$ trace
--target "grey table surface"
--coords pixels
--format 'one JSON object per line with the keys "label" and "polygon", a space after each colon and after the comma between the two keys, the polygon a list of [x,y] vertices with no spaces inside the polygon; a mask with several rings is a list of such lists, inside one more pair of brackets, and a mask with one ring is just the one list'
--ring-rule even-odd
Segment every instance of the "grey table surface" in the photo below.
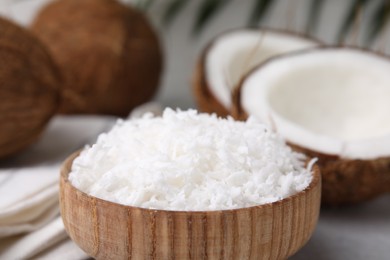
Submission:
{"label": "grey table surface", "polygon": [[308,243],[295,255],[291,259],[297,260],[300,259],[315,259],[319,260],[338,259],[353,259],[357,260],[372,259],[390,259],[390,195],[386,195],[377,199],[362,204],[339,208],[322,208],[318,225],[314,234]]}
{"label": "grey table surface", "polygon": [[[390,195],[386,195],[366,203],[342,208],[322,208],[318,226],[311,240],[295,255],[291,259],[343,260],[390,259]],[[196,6],[200,1],[191,1],[190,5],[180,14],[169,29],[162,28],[158,18],[162,12],[159,7],[167,1],[163,0],[158,2],[150,12],[150,16],[160,33],[165,52],[165,69],[160,90],[155,99],[165,106],[185,108],[196,107],[193,97],[190,83],[195,63],[202,48],[217,34],[228,29],[240,27],[245,24],[252,1],[248,0],[232,0],[228,5],[209,25],[197,38],[192,37],[190,33]],[[305,8],[298,8],[307,6],[308,0],[291,0],[287,1],[278,1],[268,19],[267,26],[292,29],[302,31],[305,26],[306,18]],[[320,21],[316,36],[329,43],[335,38],[336,32],[335,28],[339,27],[349,1],[327,0]],[[10,0],[0,0],[0,13],[14,19],[24,25],[28,25],[41,5],[51,0],[33,0],[15,1],[12,5]],[[295,6],[293,17],[287,20],[286,15],[292,6]]]}

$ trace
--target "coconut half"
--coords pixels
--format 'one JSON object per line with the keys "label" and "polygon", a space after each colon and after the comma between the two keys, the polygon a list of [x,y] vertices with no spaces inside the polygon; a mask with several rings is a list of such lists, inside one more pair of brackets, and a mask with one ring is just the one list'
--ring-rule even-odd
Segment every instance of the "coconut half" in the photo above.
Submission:
{"label": "coconut half", "polygon": [[319,45],[319,41],[300,35],[283,31],[267,29],[241,29],[227,32],[215,38],[204,50],[199,61],[195,72],[194,85],[195,96],[200,110],[204,112],[215,112],[222,117],[230,114],[232,106],[232,92],[237,86],[244,75],[257,65],[276,55],[283,54],[312,47]]}
{"label": "coconut half", "polygon": [[344,48],[317,48],[277,57],[256,68],[245,78],[234,96],[235,104],[235,118],[245,119],[249,114],[259,118],[279,132],[295,148],[311,156],[319,158],[319,164],[322,168],[323,178],[323,201],[329,204],[338,204],[356,202],[371,198],[390,190],[390,60],[380,55],[358,49]]}

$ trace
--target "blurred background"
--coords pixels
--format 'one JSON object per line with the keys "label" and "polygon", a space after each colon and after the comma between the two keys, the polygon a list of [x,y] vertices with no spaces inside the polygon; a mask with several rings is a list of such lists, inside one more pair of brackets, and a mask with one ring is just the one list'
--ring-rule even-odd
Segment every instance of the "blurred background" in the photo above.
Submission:
{"label": "blurred background", "polygon": [[[275,28],[280,28],[302,33],[307,33],[329,44],[345,44],[363,47],[367,47],[380,52],[388,52],[386,41],[388,26],[387,26],[389,11],[388,0],[250,0],[122,0],[124,3],[135,6],[145,11],[157,30],[163,45],[165,58],[163,77],[158,94],[155,99],[165,106],[185,108],[195,107],[191,86],[192,75],[196,61],[199,57],[201,51],[215,36],[229,29],[243,27],[249,25],[257,25]],[[0,0],[1,6],[0,10],[1,14],[12,19],[25,26],[30,25],[40,7],[52,0]]]}

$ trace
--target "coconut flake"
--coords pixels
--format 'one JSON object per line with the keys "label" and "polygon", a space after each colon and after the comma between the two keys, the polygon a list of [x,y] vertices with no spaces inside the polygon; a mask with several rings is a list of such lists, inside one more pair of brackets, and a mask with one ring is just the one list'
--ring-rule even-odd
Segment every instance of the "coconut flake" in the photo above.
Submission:
{"label": "coconut flake", "polygon": [[273,202],[290,196],[305,189],[310,184],[312,177],[311,170],[312,162],[305,167],[305,156],[291,150],[280,137],[254,118],[250,118],[245,122],[237,122],[231,118],[225,119],[217,118],[217,115],[200,114],[195,110],[185,111],[166,109],[161,117],[153,117],[150,113],[141,118],[128,121],[119,120],[111,131],[100,135],[95,144],[83,150],[74,161],[69,179],[75,187],[86,193],[99,198],[126,205],[155,209],[200,211],[205,210],[217,210],[247,207]]}

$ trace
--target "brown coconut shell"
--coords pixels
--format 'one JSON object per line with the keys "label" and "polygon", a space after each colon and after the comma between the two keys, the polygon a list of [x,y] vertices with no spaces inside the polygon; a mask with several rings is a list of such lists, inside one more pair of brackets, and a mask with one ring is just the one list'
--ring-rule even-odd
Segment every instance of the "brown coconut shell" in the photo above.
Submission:
{"label": "brown coconut shell", "polygon": [[207,54],[209,50],[213,45],[217,39],[214,39],[205,49],[202,53],[198,62],[196,65],[195,71],[193,79],[193,91],[196,103],[199,111],[207,113],[216,113],[218,116],[223,117],[230,115],[230,111],[222,104],[210,89],[210,87],[206,79],[206,69],[205,62]]}
{"label": "brown coconut shell", "polygon": [[289,143],[294,150],[301,152],[312,158],[318,158],[317,165],[320,167],[323,181],[322,192],[322,200],[325,204],[332,205],[351,204],[366,201],[374,198],[385,193],[390,192],[390,157],[371,160],[359,160],[343,159],[338,156],[325,154],[317,152]]}
{"label": "brown coconut shell", "polygon": [[[234,32],[237,32],[244,29],[236,29],[232,30],[229,30],[221,34],[216,37],[204,48],[196,65],[194,74],[193,79],[193,91],[198,108],[200,111],[208,113],[215,113],[221,117],[225,117],[232,114],[234,106],[230,109],[226,108],[211,91],[209,83],[207,81],[206,58],[209,52],[218,41],[219,39],[227,34]],[[321,45],[322,43],[318,40],[307,35],[281,29],[267,28],[252,28],[250,29],[246,28],[245,31],[250,30],[257,32],[271,32],[285,34],[290,35],[296,37],[300,37],[312,41]],[[234,94],[239,86],[239,84],[232,89]]]}
{"label": "brown coconut shell", "polygon": [[61,78],[58,70],[47,50],[30,32],[7,20],[0,18],[0,126],[0,158],[11,155],[23,149],[35,141],[39,136],[51,117],[55,114],[59,103]]}
{"label": "brown coconut shell", "polygon": [[[341,158],[338,155],[326,154],[299,146],[287,140],[287,143],[295,150],[305,154],[311,158],[318,158],[317,165],[321,168],[322,182],[322,203],[326,205],[335,206],[341,205],[354,204],[370,200],[386,193],[390,193],[390,157],[362,160],[347,159]],[[237,120],[246,120],[249,116],[242,105],[241,94],[241,90],[246,77],[244,77],[239,86],[234,92],[232,96],[233,103],[232,116]],[[267,63],[263,63],[249,72],[246,76],[259,69]],[[334,47],[324,47],[317,48],[336,48]],[[357,49],[361,51],[369,51],[362,49]],[[267,62],[272,62],[272,59],[278,59],[272,58]],[[286,54],[282,56],[287,56],[290,54]]]}
{"label": "brown coconut shell", "polygon": [[[390,157],[371,160],[357,160],[343,159],[336,155],[325,154],[301,147],[290,142],[288,143],[293,149],[306,155],[311,158],[318,158],[317,165],[320,167],[322,176],[322,200],[323,204],[337,206],[337,205],[354,204],[372,199],[390,191]],[[238,120],[247,120],[248,114],[241,108],[236,108],[233,117]],[[238,95],[236,93],[235,101]]]}
{"label": "brown coconut shell", "polygon": [[114,0],[58,0],[48,5],[39,13],[32,26],[32,31],[37,34],[48,47],[63,73],[65,82],[61,112],[66,113],[96,113],[126,116],[135,107],[151,99],[157,91],[162,67],[162,53],[157,36],[144,14],[132,8],[125,6]]}

